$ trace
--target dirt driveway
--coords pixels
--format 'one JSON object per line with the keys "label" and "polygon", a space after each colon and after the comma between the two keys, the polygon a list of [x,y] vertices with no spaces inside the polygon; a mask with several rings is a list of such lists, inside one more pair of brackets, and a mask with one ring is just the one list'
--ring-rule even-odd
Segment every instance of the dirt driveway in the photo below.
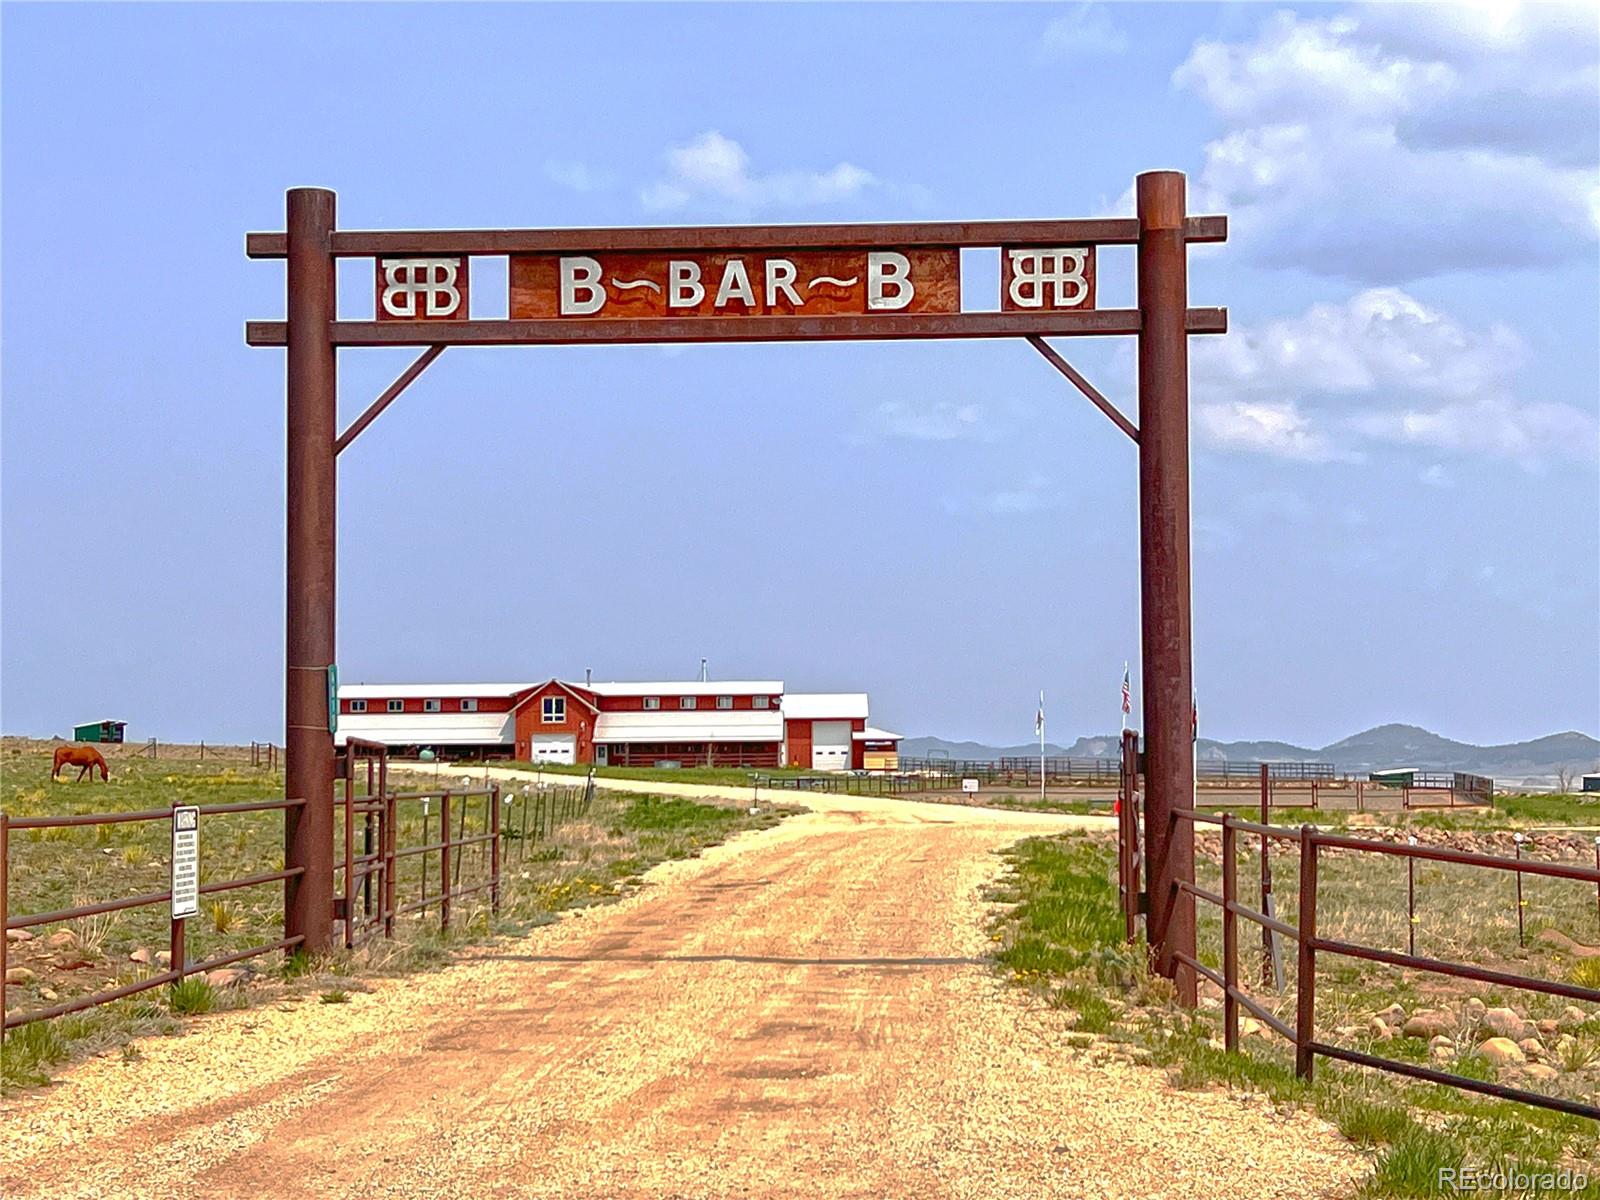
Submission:
{"label": "dirt driveway", "polygon": [[80,1065],[53,1089],[10,1101],[0,1127],[0,1193],[9,1198],[125,1197],[440,1197],[709,1198],[874,1197],[1288,1197],[1349,1195],[1362,1164],[1322,1123],[1214,1094],[1174,1092],[1159,1072],[1123,1064],[1093,1065],[1066,1046],[1057,1016],[1000,984],[984,961],[982,886],[999,871],[994,848],[1075,819],[839,799],[821,810],[651,873],[649,887],[614,906],[583,912],[437,974],[381,983],[343,1006],[303,1003],[207,1017],[187,1037],[146,1039],[133,1062],[113,1053]]}

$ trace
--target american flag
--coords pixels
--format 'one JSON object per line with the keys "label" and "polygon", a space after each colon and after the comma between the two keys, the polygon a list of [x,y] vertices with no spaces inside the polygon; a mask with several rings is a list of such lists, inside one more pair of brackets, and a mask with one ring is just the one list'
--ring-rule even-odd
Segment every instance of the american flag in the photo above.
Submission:
{"label": "american flag", "polygon": [[1128,663],[1125,661],[1124,672],[1121,688],[1121,710],[1124,718],[1122,727],[1127,728],[1127,719],[1131,712],[1131,694],[1130,677]]}
{"label": "american flag", "polygon": [[1042,690],[1040,694],[1039,707],[1036,716],[1035,732],[1036,736],[1042,736],[1045,728],[1044,703],[1044,694]]}

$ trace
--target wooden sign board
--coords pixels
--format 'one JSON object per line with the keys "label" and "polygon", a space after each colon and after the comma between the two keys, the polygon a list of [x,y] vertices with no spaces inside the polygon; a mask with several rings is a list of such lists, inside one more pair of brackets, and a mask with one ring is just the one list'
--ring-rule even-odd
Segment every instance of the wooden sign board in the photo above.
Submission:
{"label": "wooden sign board", "polygon": [[608,318],[871,315],[891,319],[900,314],[960,313],[960,248],[907,248],[800,249],[747,252],[596,252],[592,254],[511,254],[509,317],[514,320],[561,318],[604,320]]}

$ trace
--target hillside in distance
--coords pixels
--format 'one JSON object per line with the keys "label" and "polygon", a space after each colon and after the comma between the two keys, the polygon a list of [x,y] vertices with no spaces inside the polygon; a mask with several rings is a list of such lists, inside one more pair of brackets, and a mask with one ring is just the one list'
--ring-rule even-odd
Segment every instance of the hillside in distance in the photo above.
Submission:
{"label": "hillside in distance", "polygon": [[[1508,778],[1549,776],[1563,770],[1579,773],[1600,769],[1600,740],[1573,730],[1520,742],[1481,746],[1454,740],[1413,725],[1395,723],[1377,726],[1316,749],[1273,740],[1221,742],[1201,737],[1197,745],[1198,756],[1213,761],[1326,761],[1345,771],[1363,771],[1398,766],[1469,772]],[[906,738],[900,749],[907,756],[924,757],[933,751],[937,756],[981,761],[1016,756],[1038,756],[1038,743],[996,747],[972,741],[951,742],[937,737]],[[1109,734],[1079,738],[1069,746],[1047,743],[1044,752],[1054,756],[1115,758],[1120,736]]]}

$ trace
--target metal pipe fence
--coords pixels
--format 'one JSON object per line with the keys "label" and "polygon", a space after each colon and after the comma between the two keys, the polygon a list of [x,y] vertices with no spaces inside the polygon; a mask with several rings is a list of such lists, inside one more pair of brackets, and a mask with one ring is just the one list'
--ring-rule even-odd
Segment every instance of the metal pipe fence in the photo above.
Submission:
{"label": "metal pipe fence", "polygon": [[[1220,895],[1189,880],[1176,881],[1180,892],[1218,908],[1222,921],[1223,948],[1221,970],[1180,952],[1179,963],[1222,989],[1225,1047],[1237,1051],[1241,1008],[1294,1045],[1297,1076],[1310,1081],[1319,1056],[1562,1112],[1600,1119],[1600,1107],[1347,1048],[1319,1039],[1314,1023],[1319,955],[1333,955],[1592,1003],[1600,1003],[1600,989],[1480,966],[1417,955],[1410,940],[1406,953],[1327,937],[1318,931],[1319,864],[1326,852],[1350,852],[1404,858],[1411,867],[1418,859],[1512,873],[1518,882],[1527,874],[1591,884],[1600,892],[1600,866],[1511,858],[1408,842],[1396,843],[1322,831],[1312,824],[1294,828],[1244,820],[1227,813],[1216,815],[1191,809],[1173,809],[1173,820],[1221,827]],[[1263,859],[1272,840],[1299,846],[1298,907],[1294,924],[1245,905],[1240,898],[1236,856],[1239,834],[1261,838]],[[1296,943],[1295,1022],[1292,1027],[1242,987],[1237,922],[1240,917],[1260,927],[1268,937],[1286,938]],[[1131,936],[1136,897],[1124,892]]]}
{"label": "metal pipe fence", "polygon": [[[171,889],[44,912],[12,914],[9,907],[11,868],[11,834],[19,831],[98,826],[173,820],[173,813],[181,806],[175,802],[170,808],[114,813],[16,817],[0,812],[0,926],[7,932],[100,915],[172,903]],[[265,954],[295,947],[303,937],[290,937],[192,963],[187,958],[186,917],[169,916],[169,968],[113,988],[76,997],[44,1008],[12,1013],[6,1010],[4,987],[0,987],[0,1032],[36,1021],[66,1015],[164,985],[180,983],[186,976],[200,974]],[[198,895],[210,895],[280,882],[287,883],[303,873],[303,868],[296,867],[198,884]],[[272,800],[198,806],[200,816],[236,813],[283,811],[304,806],[302,799]],[[0,978],[7,968],[10,938],[0,935]]]}
{"label": "metal pipe fence", "polygon": [[[551,838],[563,825],[586,817],[593,808],[594,778],[570,785],[532,784],[503,790],[499,785],[402,792],[387,787],[387,748],[351,738],[340,765],[341,788],[336,796],[335,915],[347,950],[375,935],[393,937],[396,917],[436,909],[441,929],[449,929],[457,902],[487,892],[490,912],[499,912],[506,866],[526,859],[529,845]],[[44,911],[17,913],[10,911],[14,832],[172,821],[177,802],[168,808],[106,813],[13,817],[0,811],[0,930],[14,931],[172,903],[173,892],[167,889]],[[32,1010],[9,1012],[0,987],[0,1032],[91,1008],[277,951],[292,950],[306,939],[300,934],[195,961],[189,959],[186,917],[168,915],[169,965],[140,978]],[[196,884],[201,897],[278,883],[289,886],[305,872],[299,866]],[[275,799],[198,806],[199,817],[302,809],[304,799]],[[8,966],[10,938],[0,935],[0,978]]]}

